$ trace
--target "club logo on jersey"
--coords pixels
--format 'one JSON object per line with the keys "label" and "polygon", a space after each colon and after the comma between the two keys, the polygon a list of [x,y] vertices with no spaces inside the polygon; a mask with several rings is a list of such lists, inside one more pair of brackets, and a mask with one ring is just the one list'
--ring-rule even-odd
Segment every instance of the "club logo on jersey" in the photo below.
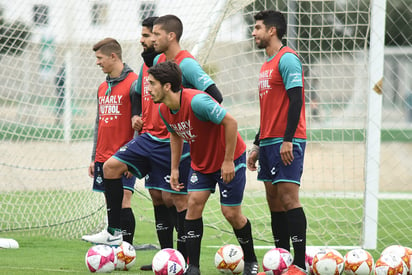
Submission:
{"label": "club logo on jersey", "polygon": [[190,178],[191,185],[192,183],[193,185],[198,183],[198,178],[196,174],[197,173],[193,173]]}
{"label": "club logo on jersey", "polygon": [[189,142],[189,144],[194,142],[197,136],[192,132],[193,128],[191,125],[190,119],[186,121],[180,122],[174,124],[170,124],[170,127],[181,137],[188,142]]}

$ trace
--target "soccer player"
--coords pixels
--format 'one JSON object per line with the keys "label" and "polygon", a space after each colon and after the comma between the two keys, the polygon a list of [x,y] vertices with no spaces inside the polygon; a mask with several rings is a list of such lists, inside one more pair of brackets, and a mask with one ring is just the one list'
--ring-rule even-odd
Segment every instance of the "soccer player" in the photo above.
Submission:
{"label": "soccer player", "polygon": [[99,87],[97,93],[97,113],[95,125],[93,149],[90,166],[88,170],[89,176],[94,178],[93,185],[93,191],[104,192],[107,204],[107,210],[109,218],[108,223],[108,228],[95,235],[86,235],[82,237],[83,240],[95,243],[107,243],[113,245],[117,245],[121,243],[122,239],[132,244],[135,230],[135,220],[133,212],[131,208],[131,200],[134,189],[135,177],[126,171],[121,178],[121,196],[119,196],[120,207],[117,209],[112,208],[112,198],[110,186],[107,186],[104,176],[103,169],[103,163],[119,149],[133,138],[134,132],[131,121],[132,117],[132,96],[134,92],[132,85],[137,78],[137,76],[127,64],[123,63],[121,46],[114,38],[107,38],[102,40],[93,46],[96,58],[96,64],[101,67],[103,72],[107,74],[106,80]]}
{"label": "soccer player", "polygon": [[[208,76],[190,53],[181,49],[179,41],[183,31],[183,25],[179,18],[173,15],[166,15],[161,17],[148,19],[143,22],[141,41],[144,49],[142,56],[145,62],[142,67],[136,87],[136,91],[142,103],[142,114],[141,118],[144,123],[141,133],[152,139],[154,144],[161,143],[155,148],[163,148],[163,151],[157,151],[153,154],[153,158],[161,158],[162,166],[166,164],[164,174],[158,173],[157,169],[148,175],[145,182],[145,187],[149,190],[154,208],[156,229],[161,249],[173,247],[173,231],[175,226],[178,234],[177,243],[177,248],[186,258],[184,231],[183,225],[186,213],[187,204],[186,189],[180,190],[177,194],[170,186],[169,180],[170,168],[170,135],[158,114],[158,105],[153,102],[148,92],[147,71],[151,65],[169,60],[173,60],[178,63],[184,72],[182,77],[184,81],[183,86],[193,87],[211,94],[217,101],[222,102],[222,96],[212,79]],[[186,158],[182,168],[187,174],[190,167],[190,157]],[[152,265],[142,265],[141,270],[150,270]],[[154,59],[153,48],[155,52],[162,53]],[[187,178],[186,174],[181,174],[184,183]]]}
{"label": "soccer player", "polygon": [[154,64],[166,61],[173,61],[179,65],[182,72],[182,86],[188,88],[194,88],[208,93],[220,103],[223,101],[222,95],[213,81],[204,71],[192,55],[187,50],[182,50],[179,42],[183,32],[183,25],[180,19],[174,15],[165,15],[160,17],[154,22],[153,31],[153,40],[155,51],[161,54],[154,60]]}
{"label": "soccer player", "polygon": [[299,190],[301,177],[303,170],[303,165],[306,142],[306,135],[304,81],[302,64],[297,54],[290,48],[282,44],[282,38],[286,32],[287,25],[283,14],[277,11],[267,10],[257,13],[254,17],[256,21],[252,34],[258,47],[265,50],[268,58],[261,68],[259,76],[260,124],[260,130],[255,139],[255,143],[249,155],[247,163],[250,170],[256,171],[256,162],[259,158],[258,180],[264,181],[266,196],[271,215],[271,225],[276,247],[280,247],[289,250],[291,240],[294,250],[294,263],[288,270],[286,274],[305,274],[305,261],[306,229],[307,223],[304,211],[299,199]]}
{"label": "soccer player", "polygon": [[155,103],[160,103],[159,112],[168,129],[171,133],[170,141],[171,149],[171,166],[170,183],[173,190],[178,191],[187,187],[180,181],[179,165],[184,142],[190,143],[191,169],[187,188],[189,193],[188,206],[185,222],[186,243],[188,268],[184,274],[189,275],[200,275],[199,264],[203,228],[202,213],[210,194],[215,191],[216,183],[219,185],[221,206],[222,213],[233,228],[235,234],[243,250],[245,265],[243,275],[257,274],[258,266],[253,244],[251,225],[248,219],[242,214],[241,207],[246,180],[246,161],[245,144],[237,130],[237,121],[211,97],[207,94],[195,89],[182,89],[182,72],[177,64],[171,61],[157,64],[148,70],[149,92]]}

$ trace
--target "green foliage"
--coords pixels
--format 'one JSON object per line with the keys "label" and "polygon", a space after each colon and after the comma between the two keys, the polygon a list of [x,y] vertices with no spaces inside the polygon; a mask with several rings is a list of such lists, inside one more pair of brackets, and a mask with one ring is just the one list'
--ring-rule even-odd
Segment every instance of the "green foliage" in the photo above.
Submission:
{"label": "green foliage", "polygon": [[10,23],[2,20],[0,23],[0,54],[3,55],[7,54],[10,55],[20,55],[23,51],[26,46],[31,35],[30,27],[24,23],[19,21],[15,21]]}

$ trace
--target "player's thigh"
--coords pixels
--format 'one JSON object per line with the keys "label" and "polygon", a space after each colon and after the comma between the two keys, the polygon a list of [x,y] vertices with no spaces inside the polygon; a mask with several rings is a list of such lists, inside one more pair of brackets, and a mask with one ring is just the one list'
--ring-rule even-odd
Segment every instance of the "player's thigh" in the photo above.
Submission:
{"label": "player's thigh", "polygon": [[236,206],[229,206],[221,205],[221,209],[222,213],[226,219],[231,225],[233,228],[238,229],[242,228],[246,223],[247,221],[246,217],[243,214],[241,210],[241,206],[240,205]]}
{"label": "player's thigh", "polygon": [[176,208],[178,212],[180,212],[186,209],[187,209],[188,201],[188,195],[186,194],[171,193],[172,198],[173,200],[173,204]]}
{"label": "player's thigh", "polygon": [[266,198],[269,208],[271,212],[280,212],[285,211],[283,204],[279,197],[278,190],[278,185],[273,183],[269,181],[265,181],[264,184],[265,186]]}
{"label": "player's thigh", "polygon": [[149,189],[149,193],[152,200],[152,204],[155,206],[162,205],[164,204],[162,196],[162,192],[161,190],[153,189]]}
{"label": "player's thigh", "polygon": [[188,197],[188,207],[187,211],[186,218],[190,220],[197,219],[201,218],[206,203],[211,193],[212,192],[208,190],[204,191],[197,190],[199,191],[195,191],[189,192]]}
{"label": "player's thigh", "polygon": [[285,210],[285,211],[296,208],[301,207],[301,204],[299,198],[299,188],[300,188],[298,184],[293,182],[279,182],[277,183],[276,183],[278,194],[279,200],[282,204]]}
{"label": "player's thigh", "polygon": [[105,178],[108,179],[116,179],[122,177],[122,176],[128,169],[126,164],[120,161],[113,157],[111,157],[104,163],[103,168],[103,173]]}

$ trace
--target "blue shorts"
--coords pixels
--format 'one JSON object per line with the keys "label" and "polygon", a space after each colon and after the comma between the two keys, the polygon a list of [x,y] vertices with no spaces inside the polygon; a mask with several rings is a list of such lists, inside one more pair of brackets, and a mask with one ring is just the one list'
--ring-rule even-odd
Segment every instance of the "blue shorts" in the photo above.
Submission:
{"label": "blue shorts", "polygon": [[190,167],[190,161],[189,144],[184,143],[180,167],[180,178],[182,183],[185,183],[185,187],[179,192],[173,190],[170,186],[170,174],[171,160],[170,141],[158,140],[147,133],[138,136],[121,148],[116,153],[113,157],[127,165],[129,170],[137,177],[141,178],[145,177],[145,187],[149,189],[155,189],[173,193],[186,194],[187,192],[186,185],[187,177]]}
{"label": "blue shorts", "polygon": [[[105,192],[103,181],[104,176],[103,175],[103,164],[105,163],[99,162],[95,162],[94,171],[93,191],[101,192]],[[122,179],[123,188],[129,190],[133,193],[134,193],[134,189],[136,177],[126,178],[128,177],[123,176]]]}
{"label": "blue shorts", "polygon": [[283,141],[280,139],[273,139],[274,143],[267,144],[264,145],[260,144],[259,157],[258,180],[267,182],[271,182],[274,184],[280,182],[292,182],[298,184],[300,184],[301,177],[303,172],[303,166],[306,143],[306,140],[293,140],[293,152],[294,158],[293,162],[289,165],[285,166],[282,161],[280,154],[281,145]]}
{"label": "blue shorts", "polygon": [[190,172],[190,177],[188,181],[188,191],[211,191],[211,193],[215,193],[216,183],[218,183],[220,192],[220,201],[221,205],[228,206],[236,206],[241,205],[243,198],[244,190],[246,182],[246,153],[243,153],[239,158],[234,161],[235,167],[235,176],[232,181],[228,183],[224,183],[221,177],[221,170],[210,174],[205,174],[195,171],[192,168]]}

